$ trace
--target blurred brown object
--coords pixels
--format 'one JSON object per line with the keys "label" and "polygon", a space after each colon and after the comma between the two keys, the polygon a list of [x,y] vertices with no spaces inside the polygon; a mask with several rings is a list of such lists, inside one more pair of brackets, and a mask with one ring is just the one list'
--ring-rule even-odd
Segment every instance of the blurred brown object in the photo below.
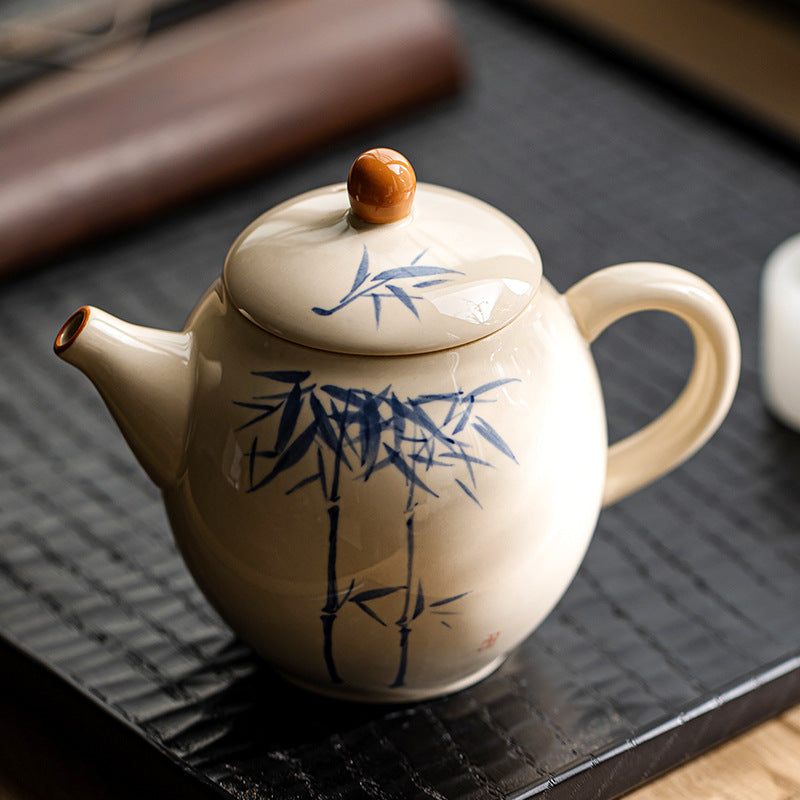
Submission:
{"label": "blurred brown object", "polygon": [[28,62],[65,66],[81,58],[123,41],[139,38],[144,35],[152,15],[162,5],[175,0],[85,0],[78,2],[64,0],[64,5],[57,4],[52,9],[42,9],[33,4],[35,9],[21,8],[7,20],[0,17],[0,68],[9,63]]}
{"label": "blurred brown object", "polygon": [[660,0],[653,2],[638,0],[523,0],[526,4],[568,23],[687,87],[719,108],[727,109],[794,146],[800,143],[800,6],[796,1],[768,2],[761,0]]}
{"label": "blurred brown object", "polygon": [[207,14],[148,38],[134,57],[111,68],[64,73],[38,81],[0,102],[0,275],[6,275],[76,243],[153,215],[231,180],[240,179],[286,160],[338,135],[434,99],[456,89],[462,74],[459,41],[450,16],[438,0],[270,0],[263,2],[245,0]]}

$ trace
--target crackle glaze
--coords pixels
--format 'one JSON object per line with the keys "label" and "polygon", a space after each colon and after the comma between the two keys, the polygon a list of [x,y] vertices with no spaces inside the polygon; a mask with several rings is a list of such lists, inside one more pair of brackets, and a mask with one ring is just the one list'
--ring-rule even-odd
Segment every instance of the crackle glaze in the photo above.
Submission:
{"label": "crackle glaze", "polygon": [[[733,398],[740,356],[735,325],[725,304],[704,281],[680,269],[658,264],[627,264],[595,272],[561,296],[540,273],[537,249],[513,222],[478,201],[433,187],[422,190],[409,216],[373,227],[350,219],[344,187],[328,187],[286,205],[301,224],[292,228],[278,207],[244,232],[232,249],[222,277],[208,290],[179,334],[140,328],[86,306],[69,319],[55,341],[58,354],[87,373],[102,394],[141,463],[161,489],[179,550],[207,598],[236,632],[288,679],[322,694],[363,701],[400,702],[435,696],[467,686],[490,673],[543,620],[570,584],[589,544],[600,508],[659,477],[696,451],[721,423]],[[617,318],[644,309],[666,310],[685,319],[695,337],[695,361],[687,386],[672,406],[648,427],[608,449],[602,394],[588,343]],[[429,224],[440,198],[471,210],[460,221],[496,235],[447,238],[448,226]],[[463,291],[478,299],[482,287],[485,314],[468,319]]]}

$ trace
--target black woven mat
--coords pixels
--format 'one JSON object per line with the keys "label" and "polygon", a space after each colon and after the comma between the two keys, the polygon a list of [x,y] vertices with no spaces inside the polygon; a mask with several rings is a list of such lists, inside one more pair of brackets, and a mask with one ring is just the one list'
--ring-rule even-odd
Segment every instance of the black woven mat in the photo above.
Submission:
{"label": "black woven mat", "polygon": [[[772,421],[760,403],[757,381],[757,296],[760,267],[771,248],[800,227],[800,169],[796,162],[522,14],[472,0],[457,4],[473,72],[466,95],[413,120],[364,135],[242,189],[215,198],[143,231],[108,242],[4,287],[1,299],[0,404],[0,629],[5,639],[71,684],[215,790],[239,798],[390,798],[611,797],[800,699],[800,437]],[[400,707],[355,707],[309,696],[282,683],[229,633],[200,596],[174,550],[158,495],[136,465],[87,380],[51,355],[52,338],[67,314],[86,301],[138,323],[178,329],[197,297],[219,272],[225,252],[238,231],[264,209],[300,191],[340,179],[359,151],[380,142],[408,154],[422,179],[475,193],[518,219],[540,245],[549,278],[561,290],[597,267],[628,260],[663,260],[690,268],[712,282],[729,301],[742,331],[744,362],[740,391],[731,414],[711,443],[686,465],[654,486],[604,512],[584,566],[559,607],[498,673],[468,691],[430,703]],[[690,338],[680,324],[655,312],[627,319],[605,334],[595,348],[605,388],[613,437],[638,427],[667,405],[689,372]]]}

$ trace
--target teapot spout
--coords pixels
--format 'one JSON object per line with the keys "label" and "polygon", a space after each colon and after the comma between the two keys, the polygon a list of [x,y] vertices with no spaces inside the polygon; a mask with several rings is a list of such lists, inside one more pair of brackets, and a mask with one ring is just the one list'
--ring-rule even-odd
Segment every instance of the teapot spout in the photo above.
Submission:
{"label": "teapot spout", "polygon": [[195,386],[195,357],[191,332],[169,332],[128,324],[92,306],[84,306],[70,316],[56,337],[54,349],[59,357],[77,367],[94,383],[138,460],[152,480],[163,489],[175,484],[183,473]]}

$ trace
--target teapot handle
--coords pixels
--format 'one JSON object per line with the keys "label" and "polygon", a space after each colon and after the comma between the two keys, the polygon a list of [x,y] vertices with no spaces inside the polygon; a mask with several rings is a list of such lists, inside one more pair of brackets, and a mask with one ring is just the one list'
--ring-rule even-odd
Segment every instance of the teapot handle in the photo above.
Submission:
{"label": "teapot handle", "polygon": [[740,345],[736,324],[725,302],[709,284],[691,273],[673,266],[655,263],[628,263],[602,269],[581,280],[566,292],[565,297],[584,337],[591,342],[608,326],[628,314],[648,310],[660,310],[675,314],[686,322],[694,338],[694,365],[684,389],[668,409],[642,429],[610,446],[603,506],[610,505],[667,473],[695,453],[716,431],[730,408],[738,382],[740,363]]}

